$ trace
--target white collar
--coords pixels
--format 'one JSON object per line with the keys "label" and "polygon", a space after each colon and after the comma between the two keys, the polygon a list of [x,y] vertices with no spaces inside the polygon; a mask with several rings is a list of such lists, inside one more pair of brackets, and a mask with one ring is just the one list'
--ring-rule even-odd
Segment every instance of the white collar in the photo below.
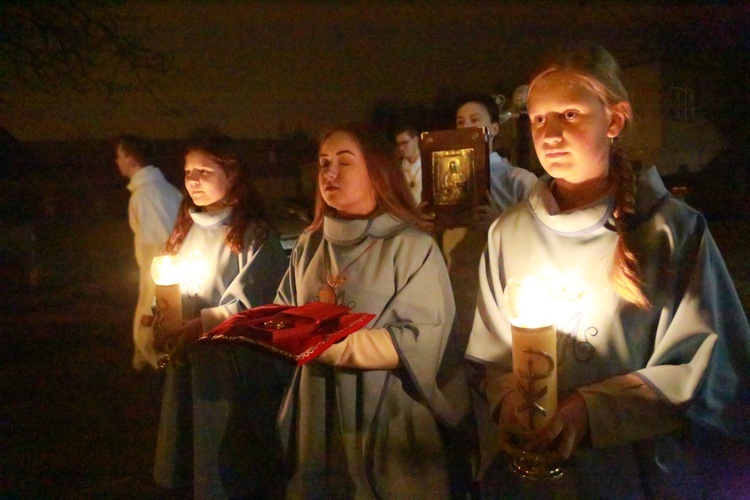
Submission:
{"label": "white collar", "polygon": [[[594,232],[612,219],[615,206],[615,199],[610,195],[605,196],[584,207],[568,212],[561,212],[550,190],[552,179],[548,174],[541,177],[534,187],[529,196],[528,202],[536,218],[543,224],[555,232],[572,236]],[[656,167],[652,166],[637,174],[637,183],[635,213],[630,219],[629,224],[636,225],[649,217],[670,195],[659,175]]]}
{"label": "white collar", "polygon": [[369,236],[377,238],[385,238],[396,233],[406,226],[407,224],[387,213],[382,213],[372,218],[364,219],[343,219],[332,216],[325,216],[323,223],[323,232],[325,239],[334,244],[345,245],[350,245],[357,244]]}
{"label": "white collar", "polygon": [[534,214],[539,221],[550,229],[560,234],[575,235],[590,233],[600,228],[609,220],[613,213],[615,205],[614,198],[608,195],[601,198],[586,206],[567,212],[561,212],[559,207],[550,189],[553,179],[548,175],[544,175],[534,187],[529,197],[528,201]]}
{"label": "white collar", "polygon": [[232,211],[231,207],[226,208],[216,212],[198,212],[191,209],[190,211],[190,215],[196,225],[206,228],[215,227],[224,223],[229,217]]}
{"label": "white collar", "polygon": [[153,165],[149,165],[139,169],[136,173],[132,175],[126,189],[132,192],[140,186],[146,183],[165,179],[161,171]]}
{"label": "white collar", "polygon": [[408,173],[414,174],[421,169],[421,157],[418,156],[414,163],[410,163],[406,158],[402,159],[401,168],[405,171],[410,172]]}

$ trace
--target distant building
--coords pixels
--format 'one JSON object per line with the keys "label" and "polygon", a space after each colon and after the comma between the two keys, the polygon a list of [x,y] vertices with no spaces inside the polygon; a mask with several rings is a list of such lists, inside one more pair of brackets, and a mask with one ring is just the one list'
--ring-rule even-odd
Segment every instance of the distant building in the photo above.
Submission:
{"label": "distant building", "polygon": [[699,86],[693,75],[685,74],[683,68],[666,61],[655,61],[623,69],[624,83],[629,92],[636,119],[633,129],[629,132],[624,142],[631,159],[645,166],[656,165],[662,175],[672,175],[686,169],[690,172],[700,170],[728,146],[728,142],[707,112],[706,103],[715,99],[705,86]]}
{"label": "distant building", "polygon": [[657,58],[652,61],[625,67],[623,71],[623,81],[629,92],[635,115],[635,123],[624,142],[631,160],[637,165],[645,167],[656,165],[672,194],[683,199],[710,218],[724,218],[747,217],[750,212],[750,196],[747,191],[750,180],[750,160],[745,151],[747,123],[746,110],[748,95],[739,76],[741,65],[737,65],[737,75],[722,71],[715,71],[715,67],[732,67],[731,55],[715,56],[699,53],[689,53]]}

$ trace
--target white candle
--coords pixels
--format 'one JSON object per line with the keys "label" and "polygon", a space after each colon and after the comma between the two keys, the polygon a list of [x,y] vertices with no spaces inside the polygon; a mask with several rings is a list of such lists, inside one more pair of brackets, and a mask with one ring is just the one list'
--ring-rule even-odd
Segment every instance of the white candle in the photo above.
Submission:
{"label": "white candle", "polygon": [[516,383],[516,390],[514,394],[515,408],[517,418],[522,425],[531,431],[535,431],[544,427],[557,410],[557,377],[556,354],[556,328],[552,325],[536,328],[525,328],[512,325],[512,345],[513,367]]}
{"label": "white candle", "polygon": [[517,387],[512,399],[519,422],[531,431],[538,431],[550,420],[557,410],[557,341],[553,315],[554,305],[550,295],[550,285],[546,279],[534,276],[526,276],[509,279],[505,290],[512,333],[513,370]]}
{"label": "white candle", "polygon": [[179,282],[180,274],[179,263],[176,257],[169,255],[155,257],[152,262],[151,269],[152,277],[156,285],[155,295],[156,301],[156,308],[159,313],[161,326],[166,330],[176,330],[182,326],[182,313],[181,294]]}

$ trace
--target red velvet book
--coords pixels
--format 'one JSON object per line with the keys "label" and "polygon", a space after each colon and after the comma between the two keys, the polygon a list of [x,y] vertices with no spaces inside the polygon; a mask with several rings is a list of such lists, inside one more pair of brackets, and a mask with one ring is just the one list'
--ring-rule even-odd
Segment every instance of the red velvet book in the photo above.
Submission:
{"label": "red velvet book", "polygon": [[336,342],[366,326],[376,315],[367,313],[351,313],[349,307],[333,304],[313,302],[297,307],[282,305],[264,305],[244,311],[229,318],[199,338],[197,343],[208,343],[223,342],[249,344],[281,357],[300,366],[314,359]]}

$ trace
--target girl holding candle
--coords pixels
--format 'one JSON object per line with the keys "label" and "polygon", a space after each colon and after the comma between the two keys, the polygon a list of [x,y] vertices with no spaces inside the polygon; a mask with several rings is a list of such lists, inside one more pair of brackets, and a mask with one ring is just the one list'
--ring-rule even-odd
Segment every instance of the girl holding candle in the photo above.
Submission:
{"label": "girl holding candle", "polygon": [[[154,473],[156,483],[167,488],[187,487],[191,477],[196,498],[240,497],[261,492],[278,464],[280,448],[273,443],[275,417],[285,382],[281,365],[257,356],[246,347],[193,345],[197,338],[230,316],[246,309],[272,302],[288,262],[278,239],[265,221],[258,196],[253,192],[248,170],[239,157],[233,139],[209,131],[191,143],[185,156],[185,195],[166,249],[168,253],[177,255],[182,267],[180,287],[184,325],[176,330],[160,332],[160,347],[178,344],[182,347],[167,366]],[[249,379],[254,383],[252,393],[243,390]],[[246,400],[252,396],[252,405]]]}
{"label": "girl holding candle", "polygon": [[297,369],[282,411],[282,430],[295,471],[286,493],[292,498],[443,498],[464,492],[471,477],[463,437],[458,435],[468,416],[468,389],[462,369],[462,351],[457,350],[452,334],[454,304],[444,260],[417,208],[387,139],[364,126],[344,126],[327,132],[320,143],[316,217],[293,251],[289,269],[278,291],[276,303],[298,305],[314,301],[335,302],[351,306],[353,310],[377,315],[369,327],[352,334],[311,362]]}
{"label": "girl holding candle", "polygon": [[[633,114],[614,58],[598,45],[582,44],[552,60],[531,80],[528,104],[535,150],[547,174],[538,181],[527,202],[515,206],[491,226],[480,270],[480,287],[475,320],[466,354],[477,373],[477,386],[487,402],[504,441],[509,430],[517,427],[518,392],[511,369],[512,336],[505,288],[510,278],[537,275],[559,281],[558,296],[567,298],[568,308],[556,318],[558,409],[542,429],[534,432],[526,444],[527,450],[547,450],[568,464],[561,479],[550,483],[527,484],[508,474],[499,457],[484,477],[486,494],[607,498],[710,496],[706,483],[698,479],[697,460],[685,460],[685,431],[691,423],[745,440],[750,439],[747,420],[750,355],[750,328],[727,270],[702,215],[668,193],[654,167],[634,173],[619,141]],[[551,306],[539,300],[540,315]]]}

